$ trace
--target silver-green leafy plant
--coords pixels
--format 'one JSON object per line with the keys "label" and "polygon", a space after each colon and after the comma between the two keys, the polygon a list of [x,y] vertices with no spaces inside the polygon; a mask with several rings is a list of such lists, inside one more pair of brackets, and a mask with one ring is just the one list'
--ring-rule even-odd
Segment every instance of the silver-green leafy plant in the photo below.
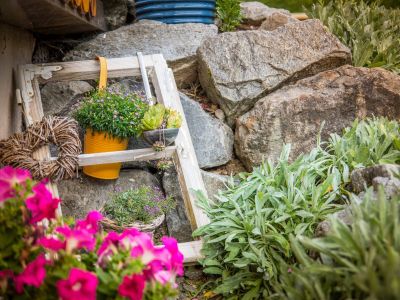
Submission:
{"label": "silver-green leafy plant", "polygon": [[391,9],[379,4],[379,1],[375,1],[368,4],[361,0],[318,0],[307,13],[312,17],[319,19],[328,27],[330,31],[352,50],[353,62],[355,66],[375,67],[381,67],[400,74],[400,9]]}
{"label": "silver-green leafy plant", "polygon": [[335,164],[348,165],[351,169],[372,166],[378,164],[400,164],[400,126],[399,122],[390,120],[386,118],[381,117],[379,118],[371,118],[363,121],[355,120],[351,127],[346,128],[341,136],[336,134],[332,134],[328,143],[327,150],[336,160]]}
{"label": "silver-green leafy plant", "polygon": [[[274,286],[282,271],[282,265],[296,263],[297,259],[293,254],[290,236],[313,236],[316,225],[330,214],[339,209],[348,202],[350,175],[354,168],[370,166],[382,162],[397,162],[399,158],[399,123],[381,117],[354,122],[351,128],[345,129],[343,136],[333,134],[327,142],[317,142],[317,146],[309,153],[298,158],[290,164],[288,160],[290,146],[285,147],[277,163],[267,161],[248,174],[240,174],[240,183],[230,182],[227,191],[219,193],[217,202],[210,200],[198,193],[199,203],[210,219],[210,224],[199,228],[194,234],[204,238],[203,253],[205,257],[201,262],[205,268],[204,272],[220,276],[215,292],[229,299],[261,299],[275,294]],[[368,149],[368,155],[359,155]]]}
{"label": "silver-green leafy plant", "polygon": [[[400,292],[400,195],[389,199],[384,195],[383,190],[379,190],[376,200],[369,192],[360,205],[358,201],[354,201],[351,208],[352,218],[351,226],[345,224],[337,218],[331,218],[331,229],[326,237],[312,239],[305,236],[291,237],[292,250],[300,264],[290,266],[289,264],[282,263],[283,268],[280,280],[275,287],[280,299],[319,299],[323,300],[338,299],[398,299]],[[308,253],[313,253],[314,258],[309,257]]]}
{"label": "silver-green leafy plant", "polygon": [[290,147],[286,145],[277,164],[267,161],[247,175],[242,175],[242,181],[237,185],[231,184],[226,192],[221,193],[216,202],[211,202],[200,195],[200,204],[211,220],[210,224],[198,229],[195,235],[204,237],[204,244],[203,251],[206,258],[202,261],[205,273],[221,275],[221,283],[214,291],[227,297],[240,295],[245,299],[251,295],[264,296],[271,294],[271,282],[275,280],[280,268],[279,264],[281,259],[294,262],[294,257],[291,250],[289,236],[301,234],[311,235],[317,225],[327,215],[336,211],[340,207],[336,203],[344,200],[340,194],[342,176],[336,168],[332,168],[328,174],[329,161],[317,147],[308,155],[300,157],[293,163],[288,162]]}

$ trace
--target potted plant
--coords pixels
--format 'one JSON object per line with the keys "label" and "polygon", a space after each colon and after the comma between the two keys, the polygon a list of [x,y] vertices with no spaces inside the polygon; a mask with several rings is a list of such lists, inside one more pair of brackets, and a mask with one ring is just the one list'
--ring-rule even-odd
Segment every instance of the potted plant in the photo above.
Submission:
{"label": "potted plant", "polygon": [[177,136],[182,123],[182,116],[176,111],[172,109],[168,108],[161,104],[157,104],[153,106],[150,106],[144,115],[141,128],[143,132],[142,135],[145,141],[157,148],[156,150],[163,150],[161,148],[169,145],[173,143]]}
{"label": "potted plant", "polygon": [[[96,90],[87,96],[76,111],[74,116],[81,126],[85,128],[84,147],[84,153],[92,153],[118,151],[125,150],[127,147],[129,137],[140,135],[141,129],[142,119],[149,106],[135,94],[113,89],[106,89],[104,90]],[[119,177],[121,163],[114,163],[112,164],[104,164],[84,167],[82,172],[92,177],[103,179],[115,179]]]}
{"label": "potted plant", "polygon": [[175,200],[171,197],[164,197],[163,193],[157,188],[151,188],[147,186],[142,186],[136,189],[131,189],[114,195],[110,201],[106,203],[102,210],[105,216],[102,222],[103,226],[107,229],[119,231],[131,228],[136,228],[142,231],[151,232],[153,231],[162,224],[165,218],[165,214],[175,206]]}

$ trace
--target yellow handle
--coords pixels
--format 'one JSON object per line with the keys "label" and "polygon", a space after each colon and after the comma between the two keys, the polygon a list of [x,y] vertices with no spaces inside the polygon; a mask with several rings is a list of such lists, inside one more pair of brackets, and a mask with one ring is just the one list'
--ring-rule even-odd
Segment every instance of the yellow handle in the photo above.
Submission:
{"label": "yellow handle", "polygon": [[105,89],[107,84],[107,63],[106,58],[98,56],[97,59],[99,60],[100,66],[100,70],[99,85],[98,87],[100,91],[101,90]]}
{"label": "yellow handle", "polygon": [[81,6],[83,11],[85,12],[83,13],[88,13],[90,10],[90,0],[82,0],[82,6]]}

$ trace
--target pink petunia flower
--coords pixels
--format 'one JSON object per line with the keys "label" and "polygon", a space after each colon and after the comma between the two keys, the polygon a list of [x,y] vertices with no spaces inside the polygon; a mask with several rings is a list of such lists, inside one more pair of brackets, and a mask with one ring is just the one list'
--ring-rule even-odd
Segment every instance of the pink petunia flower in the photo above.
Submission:
{"label": "pink petunia flower", "polygon": [[133,275],[124,277],[122,282],[118,289],[119,295],[126,297],[131,300],[142,300],[143,298],[144,291],[145,285],[145,279],[143,275],[133,274]]}
{"label": "pink petunia flower", "polygon": [[70,300],[74,299],[85,300],[96,300],[96,291],[98,283],[98,279],[93,273],[79,269],[73,268],[71,270],[68,278],[64,280],[59,280],[56,285],[59,296],[61,300]]}
{"label": "pink petunia flower", "polygon": [[23,271],[23,272],[16,276],[14,280],[15,282],[15,286],[17,293],[22,293],[25,285],[33,286],[37,288],[41,286],[46,276],[45,266],[48,262],[45,257],[44,254],[40,254],[36,259],[29,263]]}
{"label": "pink petunia flower", "polygon": [[66,251],[71,252],[76,249],[80,249],[84,248],[89,251],[93,250],[95,246],[96,240],[94,235],[88,231],[84,229],[72,229],[68,226],[64,225],[66,226],[56,228],[56,231],[64,236],[66,244]]}
{"label": "pink petunia flower", "polygon": [[31,178],[29,171],[23,169],[15,168],[9,166],[0,169],[0,202],[2,202],[9,198],[15,197],[15,188],[17,184],[20,184]]}
{"label": "pink petunia flower", "polygon": [[178,246],[176,239],[169,237],[164,237],[163,236],[162,241],[165,247],[165,249],[167,249],[171,255],[171,259],[169,269],[175,271],[178,275],[182,276],[184,272],[183,266],[183,262],[184,258],[183,254],[179,251]]}
{"label": "pink petunia flower", "polygon": [[118,233],[114,232],[109,232],[105,238],[104,239],[97,252],[98,256],[101,256],[105,254],[105,252],[110,252],[108,251],[111,246],[117,247],[120,239],[120,235]]}
{"label": "pink petunia flower", "polygon": [[30,223],[32,224],[43,220],[44,219],[54,219],[57,207],[61,200],[56,198],[53,198],[50,192],[43,183],[39,183],[32,188],[34,194],[30,197],[26,199],[26,207],[30,210],[31,214],[31,218]]}
{"label": "pink petunia flower", "polygon": [[58,251],[66,248],[66,243],[65,241],[61,241],[55,238],[51,237],[43,237],[38,240],[38,244],[47,249],[54,251]]}
{"label": "pink petunia flower", "polygon": [[103,218],[102,214],[100,212],[96,211],[92,211],[88,213],[86,219],[84,220],[78,220],[76,224],[76,229],[84,229],[88,231],[93,234],[97,233],[98,229],[98,222],[102,220]]}

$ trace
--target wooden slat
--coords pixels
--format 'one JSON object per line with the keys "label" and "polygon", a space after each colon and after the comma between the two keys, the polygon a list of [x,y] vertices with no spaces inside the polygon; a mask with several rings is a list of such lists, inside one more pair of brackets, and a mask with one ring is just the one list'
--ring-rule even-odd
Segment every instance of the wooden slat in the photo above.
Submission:
{"label": "wooden slat", "polygon": [[[19,70],[17,78],[18,83],[21,90],[22,102],[26,124],[30,125],[42,119],[44,114],[43,113],[40,91],[38,82],[33,73],[25,70],[24,66],[18,68]],[[33,155],[34,158],[40,160],[48,160],[50,157],[50,153],[49,146],[45,146],[37,150]],[[52,192],[53,197],[59,198],[58,188],[56,184],[54,184],[50,181],[48,185],[49,190]],[[57,212],[58,215],[61,216],[61,208],[59,205]]]}
{"label": "wooden slat", "polygon": [[[32,70],[37,75],[39,75],[39,79],[41,83],[53,81],[84,80],[98,79],[100,70],[99,62],[96,60],[87,60],[83,61],[62,62],[31,65],[26,65],[26,69]],[[137,57],[125,57],[121,58],[107,58],[108,78],[114,78],[130,76],[136,77],[141,75],[139,64]],[[60,71],[53,71],[50,78],[46,79],[41,77],[40,75],[47,67],[61,67]],[[153,65],[153,62],[151,56],[144,56],[145,67],[151,69]]]}
{"label": "wooden slat", "polygon": [[182,125],[175,143],[177,150],[174,155],[174,162],[177,169],[178,176],[185,204],[193,230],[210,222],[205,213],[196,205],[196,199],[192,190],[201,190],[206,196],[207,194],[194,149],[189,130],[175,82],[173,78],[173,73],[168,67],[166,62],[162,55],[153,55],[154,69],[152,75],[152,80],[157,96],[157,100],[166,106],[174,109],[182,115],[183,119]]}
{"label": "wooden slat", "polygon": [[202,258],[201,250],[202,248],[202,240],[197,240],[199,241],[195,241],[183,243],[178,243],[178,247],[180,251],[184,256],[184,263],[186,264],[197,263],[200,258]]}
{"label": "wooden slat", "polygon": [[[158,152],[155,151],[151,148],[131,150],[119,151],[97,153],[87,154],[82,154],[78,156],[79,160],[79,166],[86,166],[103,164],[112,163],[124,162],[139,161],[145,161],[156,160],[161,159],[167,157],[172,157],[172,156],[176,149],[175,146],[168,146],[164,151]],[[57,159],[57,157],[52,157],[51,160]]]}

